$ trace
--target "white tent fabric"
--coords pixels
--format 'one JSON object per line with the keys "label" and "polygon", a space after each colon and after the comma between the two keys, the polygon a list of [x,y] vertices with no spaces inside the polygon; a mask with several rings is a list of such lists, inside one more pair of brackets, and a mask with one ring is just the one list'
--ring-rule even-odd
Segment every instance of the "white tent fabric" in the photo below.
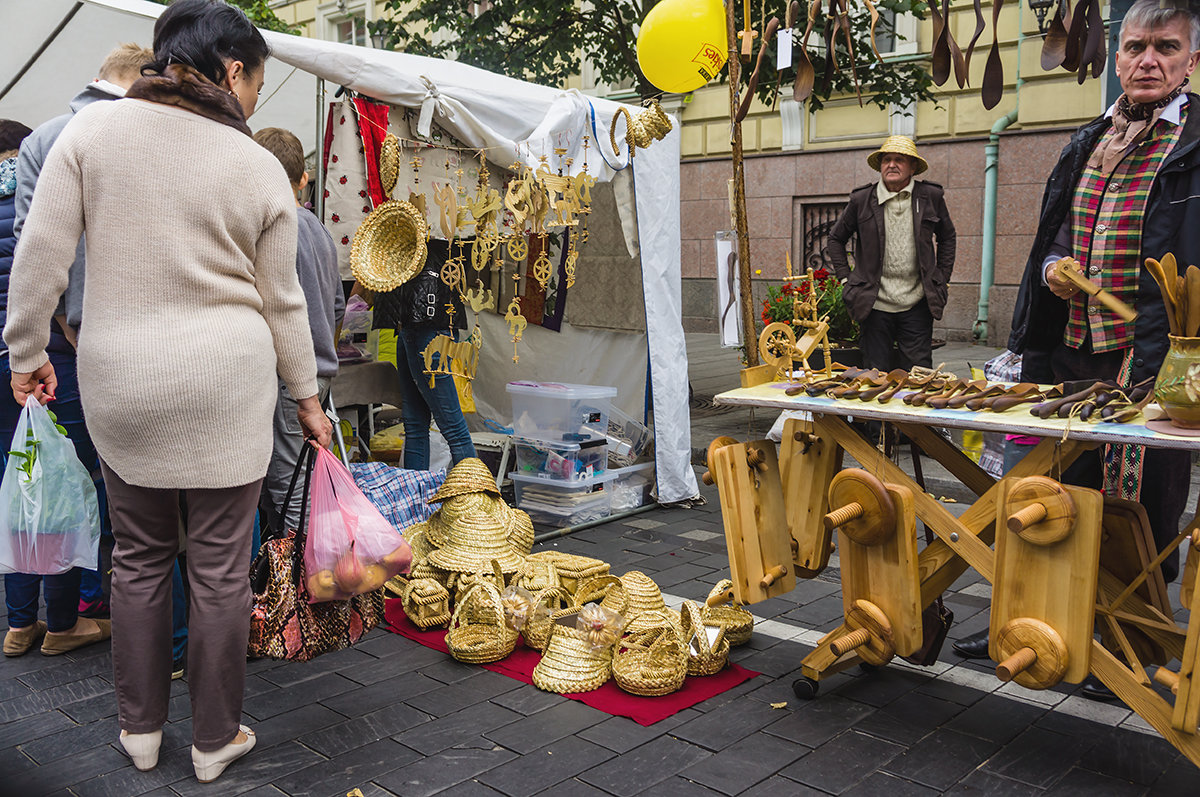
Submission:
{"label": "white tent fabric", "polygon": [[[322,81],[345,86],[387,103],[417,109],[471,147],[486,148],[493,163],[508,164],[519,158],[533,167],[556,147],[566,147],[576,173],[583,163],[582,133],[588,132],[593,143],[588,172],[606,182],[626,163],[612,151],[606,128],[620,106],[614,102],[516,80],[463,64],[264,31],[279,63],[269,65],[263,98],[252,122],[254,128],[277,124],[297,132],[310,150],[316,143],[317,114],[324,101],[316,92]],[[679,129],[639,154],[633,161],[636,225],[630,220],[628,203],[621,209],[631,255],[640,251],[654,418],[659,501],[674,502],[699,495],[690,460],[691,451],[685,344],[681,320]],[[66,101],[93,77],[102,57],[119,41],[151,42],[153,21],[165,7],[142,0],[87,0],[81,4],[63,0],[0,0],[0,15],[11,34],[0,55],[0,74],[10,79],[32,59],[32,65],[0,100],[0,118],[15,118],[33,126],[65,111]],[[74,8],[74,16],[39,56],[36,49]],[[301,78],[295,69],[318,77],[317,85]]]}

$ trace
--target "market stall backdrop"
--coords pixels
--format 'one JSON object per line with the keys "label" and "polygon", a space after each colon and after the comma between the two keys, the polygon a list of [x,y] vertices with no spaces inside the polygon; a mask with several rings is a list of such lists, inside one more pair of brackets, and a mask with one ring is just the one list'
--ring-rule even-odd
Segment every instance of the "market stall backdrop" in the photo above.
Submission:
{"label": "market stall backdrop", "polygon": [[[646,398],[654,413],[658,500],[671,503],[699,495],[692,469],[685,341],[682,330],[679,219],[679,129],[639,153],[627,169],[627,155],[614,153],[608,139],[608,126],[620,104],[505,77],[463,64],[264,31],[274,52],[252,127],[280,126],[294,131],[311,153],[318,139],[318,121],[339,85],[392,105],[415,109],[468,145],[487,150],[491,162],[506,165],[520,159],[534,169],[547,141],[566,147],[577,172],[583,162],[582,143],[586,133],[593,147],[588,172],[611,187],[621,235],[606,236],[582,250],[580,271],[585,272],[590,254],[608,260],[607,291],[590,289],[616,303],[641,304],[645,323],[626,324],[636,331],[601,329],[593,312],[587,320],[596,326],[564,324],[561,334],[530,327],[523,342],[527,354],[515,365],[499,318],[481,314],[485,344],[474,388],[480,415],[504,418],[510,414],[504,384],[518,378],[614,385],[620,389],[618,406],[639,418]],[[126,41],[151,43],[153,22],[165,7],[142,0],[0,0],[0,18],[9,32],[8,45],[0,50],[0,116],[35,126],[65,111],[68,100],[93,78],[100,61],[115,44]],[[640,263],[640,303],[635,280],[618,278],[624,253],[605,252],[600,245],[623,240],[629,259]],[[648,362],[651,389],[644,389]]]}

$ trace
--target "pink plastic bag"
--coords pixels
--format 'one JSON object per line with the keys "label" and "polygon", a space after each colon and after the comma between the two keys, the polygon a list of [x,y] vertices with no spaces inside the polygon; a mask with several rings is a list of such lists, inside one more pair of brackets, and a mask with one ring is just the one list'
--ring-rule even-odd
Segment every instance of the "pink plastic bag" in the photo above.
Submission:
{"label": "pink plastic bag", "polygon": [[318,450],[311,478],[308,530],[305,546],[305,570],[311,603],[345,599],[380,588],[389,579],[401,572],[406,572],[411,561],[411,550],[407,542],[360,490],[349,471],[331,452],[323,448]]}

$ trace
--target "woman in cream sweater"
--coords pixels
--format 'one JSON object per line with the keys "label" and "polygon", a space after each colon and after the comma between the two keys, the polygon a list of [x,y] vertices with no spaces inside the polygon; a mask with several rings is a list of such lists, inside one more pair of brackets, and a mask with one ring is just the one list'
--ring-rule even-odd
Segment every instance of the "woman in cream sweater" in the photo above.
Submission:
{"label": "woman in cream sweater", "polygon": [[277,371],[299,403],[300,423],[325,446],[332,429],[316,398],[316,369],[304,298],[295,270],[296,216],[289,182],[277,159],[252,141],[245,119],[254,111],[269,49],[241,11],[213,0],[180,0],[163,12],[154,29],[155,60],[122,101],[94,104],[80,111],[64,130],[42,170],[12,270],[5,340],[8,344],[15,400],[53,400],[56,378],[45,353],[50,319],[65,287],[77,242],[86,229],[86,277],[77,369],[87,424],[101,456],[116,541],[112,582],[113,662],[122,744],[140,770],[155,766],[167,713],[171,667],[171,571],[177,553],[178,495],[186,496],[190,584],[188,678],[193,710],[193,762],[200,781],[211,780],[254,745],[253,733],[240,724],[251,599],[247,568],[254,511],[271,452]]}

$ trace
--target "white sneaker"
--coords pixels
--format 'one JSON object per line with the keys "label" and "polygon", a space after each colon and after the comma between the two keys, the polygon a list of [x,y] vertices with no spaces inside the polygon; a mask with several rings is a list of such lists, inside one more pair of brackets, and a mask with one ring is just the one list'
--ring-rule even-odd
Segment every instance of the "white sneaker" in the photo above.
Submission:
{"label": "white sneaker", "polygon": [[162,729],[148,733],[135,734],[122,730],[119,737],[119,741],[137,769],[141,771],[146,771],[154,768],[158,761],[162,737]]}
{"label": "white sneaker", "polygon": [[218,778],[229,764],[251,751],[256,743],[256,737],[253,731],[246,726],[240,725],[239,730],[247,736],[246,740],[241,743],[232,742],[218,750],[210,752],[201,752],[192,746],[192,760],[198,781],[202,783],[208,783]]}

